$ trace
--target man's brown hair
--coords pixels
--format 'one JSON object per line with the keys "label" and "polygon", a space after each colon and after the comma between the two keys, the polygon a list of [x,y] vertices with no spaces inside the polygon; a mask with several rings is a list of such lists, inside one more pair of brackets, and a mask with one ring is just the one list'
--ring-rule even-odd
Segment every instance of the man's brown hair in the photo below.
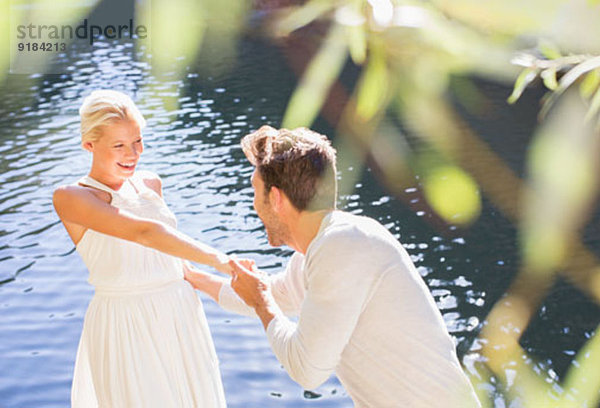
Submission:
{"label": "man's brown hair", "polygon": [[284,192],[294,206],[300,211],[307,210],[313,211],[328,209],[335,209],[337,194],[336,165],[336,152],[327,138],[320,134],[306,128],[286,129],[278,129],[265,125],[256,131],[245,136],[241,142],[242,148],[247,158],[258,170],[265,186],[265,194],[269,193],[271,187],[275,186]]}

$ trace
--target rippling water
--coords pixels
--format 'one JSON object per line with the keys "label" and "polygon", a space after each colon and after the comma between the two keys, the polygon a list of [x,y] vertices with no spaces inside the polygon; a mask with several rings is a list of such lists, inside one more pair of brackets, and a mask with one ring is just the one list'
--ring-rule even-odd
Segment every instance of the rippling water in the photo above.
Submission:
{"label": "rippling water", "polygon": [[[144,133],[146,147],[140,166],[162,176],[165,199],[178,218],[181,231],[228,252],[236,252],[255,258],[260,266],[271,273],[279,270],[291,252],[286,249],[269,248],[262,225],[252,210],[252,193],[249,178],[252,171],[239,146],[240,137],[264,123],[279,125],[294,79],[272,50],[247,41],[239,61],[230,73],[211,78],[198,67],[189,67],[184,77],[154,78],[146,64],[136,61],[131,48],[101,46],[91,54],[83,54],[60,76],[11,77],[17,84],[6,86],[0,116],[0,354],[0,406],[5,407],[67,407],[73,366],[84,314],[93,291],[86,281],[86,270],[52,208],[51,195],[56,185],[74,182],[89,170],[90,156],[79,147],[77,110],[83,97],[98,88],[112,88],[131,92],[149,123]],[[515,230],[487,202],[481,220],[468,231],[433,227],[426,212],[415,212],[383,191],[369,172],[350,167],[340,169],[343,177],[356,177],[355,191],[340,199],[345,210],[375,217],[402,241],[432,292],[462,355],[477,359],[477,345],[473,342],[485,316],[516,271],[517,251]],[[351,402],[335,377],[311,394],[292,382],[272,355],[259,321],[225,313],[208,298],[202,297],[219,357],[229,407],[351,407]],[[547,357],[545,368],[572,352],[573,341]],[[590,333],[594,326],[585,322],[570,330],[577,339]],[[416,190],[406,191],[409,202],[422,199]],[[163,103],[165,95],[174,98],[179,106],[169,107]],[[564,329],[568,323],[551,326],[557,331]]]}

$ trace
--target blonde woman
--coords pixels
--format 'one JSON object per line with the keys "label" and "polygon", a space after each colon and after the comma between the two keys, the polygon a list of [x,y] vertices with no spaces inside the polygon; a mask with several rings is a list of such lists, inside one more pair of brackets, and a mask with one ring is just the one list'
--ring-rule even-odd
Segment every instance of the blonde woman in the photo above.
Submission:
{"label": "blonde woman", "polygon": [[96,289],[86,313],[75,366],[71,397],[73,407],[225,407],[225,402],[216,355],[201,303],[189,283],[182,278],[192,267],[184,259],[211,266],[223,272],[229,272],[228,257],[216,250],[192,239],[176,230],[176,219],[163,200],[160,179],[150,172],[135,171],[143,149],[141,130],[145,124],[144,118],[129,97],[117,91],[102,90],[92,92],[80,107],[82,147],[92,153],[91,170],[77,184],[59,187],[53,197],[55,209],[89,271],[89,281]]}

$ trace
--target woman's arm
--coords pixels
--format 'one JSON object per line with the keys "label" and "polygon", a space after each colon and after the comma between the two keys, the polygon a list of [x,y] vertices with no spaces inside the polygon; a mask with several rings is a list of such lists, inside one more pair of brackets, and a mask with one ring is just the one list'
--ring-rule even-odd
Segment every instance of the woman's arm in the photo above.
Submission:
{"label": "woman's arm", "polygon": [[228,280],[222,277],[213,275],[198,269],[189,263],[190,262],[184,261],[184,277],[193,287],[209,295],[215,302],[219,303],[219,294],[222,286],[228,284]]}
{"label": "woman's arm", "polygon": [[63,222],[76,224],[104,234],[134,242],[156,249],[167,254],[199,263],[208,265],[222,272],[230,274],[231,270],[228,262],[229,256],[205,244],[199,242],[169,226],[154,220],[145,219],[110,205],[99,198],[87,188],[75,186],[63,186],[54,191],[53,202],[56,211]]}

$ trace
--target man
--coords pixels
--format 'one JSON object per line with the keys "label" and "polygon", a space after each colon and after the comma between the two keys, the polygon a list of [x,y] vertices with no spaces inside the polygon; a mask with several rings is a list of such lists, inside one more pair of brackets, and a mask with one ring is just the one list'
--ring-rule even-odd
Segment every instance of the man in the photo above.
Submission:
{"label": "man", "polygon": [[[224,308],[241,313],[255,315],[261,319],[271,346],[279,361],[293,379],[306,389],[318,387],[335,371],[357,407],[477,407],[479,403],[458,361],[454,346],[432,296],[400,243],[377,221],[336,210],[337,183],[336,178],[335,151],[325,137],[304,128],[289,130],[265,126],[243,138],[242,148],[255,169],[252,177],[255,210],[265,226],[271,246],[287,245],[295,250],[284,273],[270,277],[258,271],[253,263],[233,261],[229,262],[234,270],[231,282],[208,274],[196,273],[186,276],[195,287],[208,293]],[[297,324],[291,321],[283,314],[299,316]]]}

